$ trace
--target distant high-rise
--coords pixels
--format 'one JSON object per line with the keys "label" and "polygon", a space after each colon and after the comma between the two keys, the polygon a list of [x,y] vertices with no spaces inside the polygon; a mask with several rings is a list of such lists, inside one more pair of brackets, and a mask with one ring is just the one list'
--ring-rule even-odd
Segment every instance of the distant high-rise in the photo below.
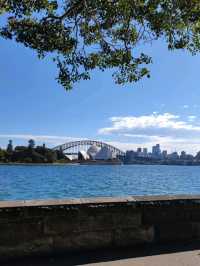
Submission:
{"label": "distant high-rise", "polygon": [[152,147],[152,154],[156,154],[154,155],[158,154],[157,155],[160,154],[161,154],[160,144],[156,144],[156,145]]}
{"label": "distant high-rise", "polygon": [[8,153],[12,153],[13,149],[13,145],[12,140],[9,140],[8,146],[7,147],[7,151]]}
{"label": "distant high-rise", "polygon": [[160,144],[156,144],[156,145],[152,147],[152,157],[157,158],[161,157],[161,153]]}
{"label": "distant high-rise", "polygon": [[146,155],[148,154],[148,149],[147,148],[143,148],[143,154]]}
{"label": "distant high-rise", "polygon": [[137,157],[142,157],[143,153],[142,152],[142,148],[138,147],[140,148],[137,148]]}
{"label": "distant high-rise", "polygon": [[163,150],[162,153],[162,158],[165,159],[166,159],[168,155],[167,150]]}

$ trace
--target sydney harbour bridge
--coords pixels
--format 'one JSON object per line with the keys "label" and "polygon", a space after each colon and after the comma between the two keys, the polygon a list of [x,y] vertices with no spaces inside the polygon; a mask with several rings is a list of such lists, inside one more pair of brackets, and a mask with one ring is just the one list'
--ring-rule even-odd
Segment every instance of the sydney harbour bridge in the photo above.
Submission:
{"label": "sydney harbour bridge", "polygon": [[106,143],[100,141],[90,140],[82,140],[78,141],[74,141],[65,143],[61,145],[57,146],[52,149],[57,150],[62,150],[65,154],[72,155],[78,154],[79,152],[83,150],[86,151],[91,147],[96,147],[100,149],[105,148],[109,151],[116,155],[117,157],[120,156],[124,156],[125,154],[124,152],[117,148],[113,146]]}

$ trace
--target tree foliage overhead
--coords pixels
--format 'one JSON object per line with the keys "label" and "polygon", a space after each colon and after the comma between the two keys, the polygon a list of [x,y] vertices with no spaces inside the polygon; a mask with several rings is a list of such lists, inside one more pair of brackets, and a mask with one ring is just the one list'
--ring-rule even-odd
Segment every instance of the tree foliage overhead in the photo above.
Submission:
{"label": "tree foliage overhead", "polygon": [[58,81],[67,89],[71,89],[74,83],[80,80],[85,80],[90,78],[90,71],[97,68],[101,70],[112,69],[115,82],[119,84],[137,81],[145,76],[149,77],[149,72],[146,65],[150,64],[152,60],[149,56],[142,53],[138,55],[136,51],[137,46],[145,43],[152,42],[161,38],[165,41],[170,50],[179,49],[188,49],[193,55],[200,51],[200,0],[59,0],[55,1],[51,0],[0,0],[0,15],[6,23],[1,23],[0,30],[0,36],[7,39],[13,39],[20,43],[37,51],[38,55],[42,58],[52,53],[53,59],[59,68]]}

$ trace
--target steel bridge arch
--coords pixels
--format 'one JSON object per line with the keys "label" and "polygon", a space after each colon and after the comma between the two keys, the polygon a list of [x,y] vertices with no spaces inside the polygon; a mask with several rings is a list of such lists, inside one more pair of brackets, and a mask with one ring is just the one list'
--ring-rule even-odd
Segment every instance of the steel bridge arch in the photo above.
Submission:
{"label": "steel bridge arch", "polygon": [[72,148],[80,146],[90,146],[94,145],[101,148],[104,147],[106,147],[111,151],[115,153],[116,153],[116,155],[124,156],[125,154],[124,152],[117,148],[113,146],[106,143],[100,141],[90,140],[82,140],[78,141],[74,141],[65,143],[61,145],[59,145],[53,148],[53,150],[60,150],[65,151]]}

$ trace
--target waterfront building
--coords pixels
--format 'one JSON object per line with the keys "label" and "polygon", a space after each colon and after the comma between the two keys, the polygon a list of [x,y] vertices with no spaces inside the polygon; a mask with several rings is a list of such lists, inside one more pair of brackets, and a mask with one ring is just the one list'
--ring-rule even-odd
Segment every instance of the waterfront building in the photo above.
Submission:
{"label": "waterfront building", "polygon": [[148,149],[147,148],[143,148],[143,157],[148,157]]}
{"label": "waterfront building", "polygon": [[132,150],[128,150],[130,151],[126,151],[125,160],[129,162],[133,161],[133,159],[134,161],[137,156],[137,152],[136,152]]}
{"label": "waterfront building", "polygon": [[161,158],[161,153],[160,144],[156,144],[156,145],[152,147],[152,157],[157,159],[160,158]]}
{"label": "waterfront building", "polygon": [[186,160],[193,161],[194,160],[194,156],[190,154],[186,154]]}
{"label": "waterfront building", "polygon": [[185,160],[190,161],[194,160],[194,156],[190,154],[188,154],[184,151],[182,151],[180,157],[181,160]]}
{"label": "waterfront building", "polygon": [[185,151],[182,151],[180,157],[181,160],[186,160],[187,159],[187,155]]}
{"label": "waterfront building", "polygon": [[137,155],[137,157],[146,158],[148,157],[148,152],[147,148],[142,148],[144,149],[138,148]]}
{"label": "waterfront building", "polygon": [[137,157],[142,157],[143,153],[142,150],[143,149],[139,147],[138,149],[137,147],[137,151],[136,154],[137,152]]}
{"label": "waterfront building", "polygon": [[168,150],[163,150],[162,153],[162,157],[163,159],[167,159],[168,154],[167,151]]}
{"label": "waterfront building", "polygon": [[170,154],[169,153],[168,158],[171,160],[178,160],[180,158],[177,152],[174,152]]}

